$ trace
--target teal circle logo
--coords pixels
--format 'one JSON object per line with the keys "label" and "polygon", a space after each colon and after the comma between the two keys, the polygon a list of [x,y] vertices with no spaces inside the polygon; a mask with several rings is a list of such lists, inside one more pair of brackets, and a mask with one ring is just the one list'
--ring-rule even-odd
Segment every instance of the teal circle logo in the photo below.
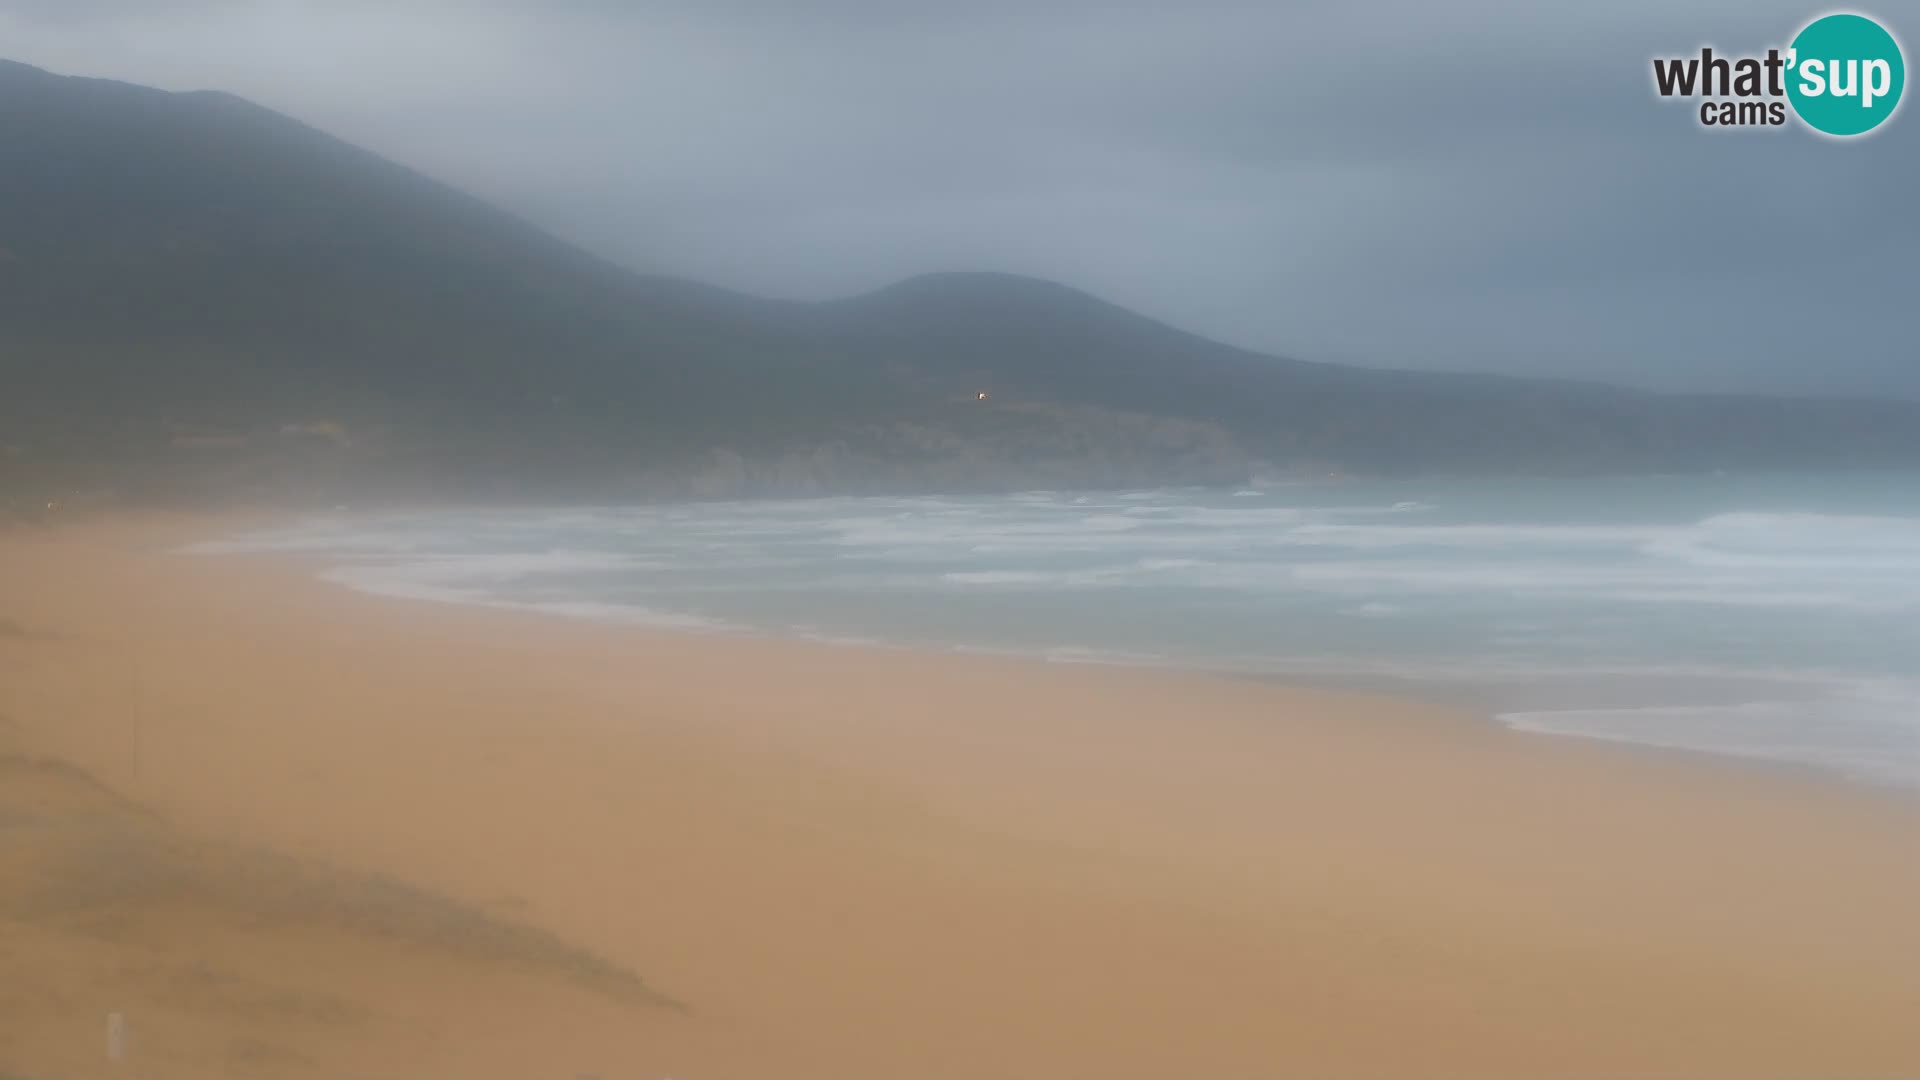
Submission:
{"label": "teal circle logo", "polygon": [[1844,13],[1824,16],[1805,26],[1792,41],[1789,59],[1787,94],[1794,110],[1805,123],[1824,134],[1843,137],[1865,134],[1887,120],[1897,108],[1904,88],[1904,60],[1898,44],[1889,31],[1867,16]]}

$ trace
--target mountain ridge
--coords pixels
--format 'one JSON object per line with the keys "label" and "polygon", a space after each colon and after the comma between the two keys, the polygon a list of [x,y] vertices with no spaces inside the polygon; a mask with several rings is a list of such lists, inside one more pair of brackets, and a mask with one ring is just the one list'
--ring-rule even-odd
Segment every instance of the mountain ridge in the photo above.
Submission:
{"label": "mountain ridge", "polygon": [[[117,487],[165,488],[242,477],[252,488],[651,494],[1233,482],[1274,470],[1594,472],[1920,463],[1920,403],[1672,394],[1562,380],[1356,367],[1277,357],[1212,341],[1056,282],[988,271],[926,273],[851,297],[817,302],[777,300],[619,266],[454,187],[262,106],[220,91],[169,92],[0,61],[0,376],[18,390],[0,401],[0,483],[31,486],[82,464]],[[321,424],[350,433],[330,446],[289,445],[272,432]],[[206,430],[246,446],[224,457],[205,452]]]}

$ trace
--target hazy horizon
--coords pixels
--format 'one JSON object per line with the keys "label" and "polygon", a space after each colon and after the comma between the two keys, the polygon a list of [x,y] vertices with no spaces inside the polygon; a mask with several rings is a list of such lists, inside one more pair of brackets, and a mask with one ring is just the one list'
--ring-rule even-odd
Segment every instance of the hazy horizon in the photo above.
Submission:
{"label": "hazy horizon", "polygon": [[[1909,118],[1867,139],[1833,143],[1802,131],[1710,133],[1650,92],[1646,59],[1712,42],[1732,50],[1781,43],[1814,12],[1780,2],[1682,14],[1643,4],[1474,22],[1409,5],[1364,21],[1327,5],[1216,5],[1175,15],[1142,5],[993,6],[960,19],[932,5],[787,5],[427,4],[401,14],[364,6],[0,2],[7,56],[60,73],[237,93],[466,190],[619,264],[781,298],[816,299],[860,293],[923,272],[981,269],[1049,278],[1228,344],[1318,361],[1561,377],[1672,389],[1920,397],[1905,311],[1920,213],[1895,191],[1920,165]],[[1755,271],[1766,266],[1833,267],[1792,278]]]}

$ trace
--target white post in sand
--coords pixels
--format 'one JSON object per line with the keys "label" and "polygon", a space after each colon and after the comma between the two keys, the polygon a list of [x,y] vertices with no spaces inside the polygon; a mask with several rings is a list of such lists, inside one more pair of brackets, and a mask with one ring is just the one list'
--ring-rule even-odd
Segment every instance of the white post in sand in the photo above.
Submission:
{"label": "white post in sand", "polygon": [[125,1059],[127,1029],[124,1014],[113,1011],[106,1016],[106,1056],[110,1063],[120,1063]]}

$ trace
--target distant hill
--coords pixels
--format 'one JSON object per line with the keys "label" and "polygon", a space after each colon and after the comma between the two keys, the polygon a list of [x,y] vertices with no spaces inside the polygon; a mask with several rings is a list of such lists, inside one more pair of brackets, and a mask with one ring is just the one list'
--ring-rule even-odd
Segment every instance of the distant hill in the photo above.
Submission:
{"label": "distant hill", "polygon": [[259,106],[222,93],[171,93],[0,62],[0,485],[93,484],[161,494],[234,484],[251,493],[699,494],[1243,481],[1251,474],[1299,469],[1582,472],[1920,463],[1920,403],[1660,395],[1568,382],[1359,369],[1262,356],[1187,334],[1058,284],[1000,274],[936,274],[828,304],[784,303],[616,267],[458,191]]}

